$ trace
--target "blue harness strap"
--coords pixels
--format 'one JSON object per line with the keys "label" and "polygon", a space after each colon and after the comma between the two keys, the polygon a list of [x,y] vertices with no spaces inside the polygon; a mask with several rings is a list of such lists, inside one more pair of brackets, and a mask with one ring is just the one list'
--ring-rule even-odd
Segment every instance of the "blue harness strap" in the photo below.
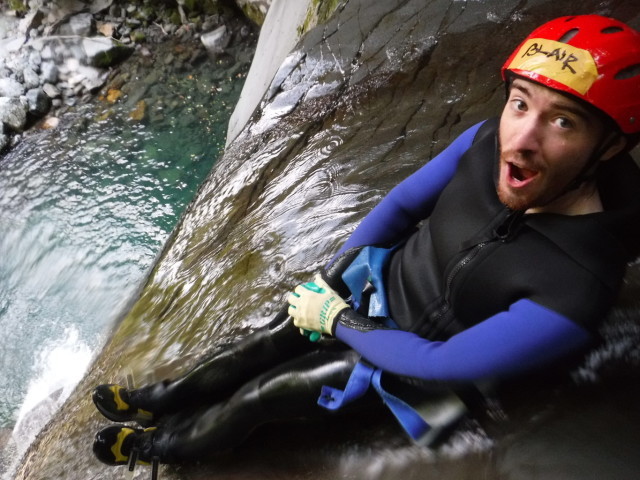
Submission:
{"label": "blue harness strap", "polygon": [[344,390],[323,386],[318,401],[319,405],[330,410],[336,410],[349,403],[363,396],[368,390],[371,384],[385,404],[389,408],[405,431],[413,440],[417,441],[425,435],[430,429],[429,424],[417,413],[415,409],[399,398],[384,390],[381,384],[382,370],[374,368],[362,362],[358,362],[352,372]]}
{"label": "blue harness strap", "polygon": [[362,302],[362,294],[369,282],[374,288],[369,299],[368,317],[390,318],[383,277],[383,269],[387,263],[390,256],[394,249],[390,249],[367,246],[363,248],[346,270],[342,273],[342,279],[348,287],[352,295],[351,300],[356,310]]}
{"label": "blue harness strap", "polygon": [[367,391],[371,382],[374,372],[374,368],[362,362],[358,362],[353,369],[344,391],[339,389],[334,388],[327,386],[322,386],[320,397],[318,399],[318,404],[323,407],[330,410],[336,410],[349,403],[363,396]]}
{"label": "blue harness strap", "polygon": [[385,391],[381,385],[381,381],[382,369],[376,369],[371,379],[371,383],[376,391],[380,396],[385,404],[391,411],[405,431],[415,442],[421,438],[430,430],[430,426],[417,412],[414,408],[399,398]]}
{"label": "blue harness strap", "polygon": [[[372,385],[385,404],[391,411],[409,436],[416,441],[425,435],[430,429],[429,424],[407,403],[395,396],[385,391],[381,384],[382,370],[373,367],[361,361],[355,365],[344,390],[323,385],[318,401],[319,405],[330,410],[336,410],[349,403],[363,396]],[[374,290],[369,299],[369,306],[368,313],[369,317],[384,318],[386,326],[398,328],[389,317],[389,313],[383,279],[383,270],[393,250],[368,246],[364,247],[348,268],[343,272],[342,277],[352,294],[351,302],[356,309],[362,302],[362,294],[368,283],[374,286]]]}

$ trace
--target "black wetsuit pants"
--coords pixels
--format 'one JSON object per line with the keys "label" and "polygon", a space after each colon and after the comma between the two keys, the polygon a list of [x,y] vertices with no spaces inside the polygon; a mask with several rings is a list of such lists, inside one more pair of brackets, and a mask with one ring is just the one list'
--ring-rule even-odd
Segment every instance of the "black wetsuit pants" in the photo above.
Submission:
{"label": "black wetsuit pants", "polygon": [[[284,310],[268,325],[235,343],[222,347],[208,359],[200,363],[185,375],[171,382],[163,382],[131,391],[131,399],[136,406],[149,410],[159,417],[159,426],[156,434],[160,457],[165,462],[177,462],[198,458],[205,454],[228,449],[238,445],[256,426],[281,419],[302,418],[315,418],[330,413],[316,404],[322,384],[344,389],[353,368],[360,358],[358,354],[337,341],[319,347],[300,334]],[[380,401],[372,396],[365,404],[372,408],[380,408]]]}

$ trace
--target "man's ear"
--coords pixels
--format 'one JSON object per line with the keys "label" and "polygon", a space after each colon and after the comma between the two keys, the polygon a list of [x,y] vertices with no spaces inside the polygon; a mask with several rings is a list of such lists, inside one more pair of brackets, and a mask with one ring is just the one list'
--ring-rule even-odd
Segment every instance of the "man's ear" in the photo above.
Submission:
{"label": "man's ear", "polygon": [[614,134],[616,138],[609,140],[610,145],[604,152],[601,156],[600,161],[606,161],[611,159],[624,150],[627,144],[627,139],[624,135],[618,134]]}

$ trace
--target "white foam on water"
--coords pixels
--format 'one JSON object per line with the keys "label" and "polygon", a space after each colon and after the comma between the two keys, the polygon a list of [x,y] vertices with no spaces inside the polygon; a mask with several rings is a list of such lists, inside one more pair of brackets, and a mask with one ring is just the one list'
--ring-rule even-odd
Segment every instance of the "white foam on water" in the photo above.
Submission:
{"label": "white foam on water", "polygon": [[62,337],[52,341],[47,341],[37,356],[33,369],[33,376],[29,382],[26,395],[18,413],[12,436],[18,452],[23,452],[71,393],[82,377],[91,361],[92,353],[90,347],[80,339],[79,332],[73,325],[65,329]]}

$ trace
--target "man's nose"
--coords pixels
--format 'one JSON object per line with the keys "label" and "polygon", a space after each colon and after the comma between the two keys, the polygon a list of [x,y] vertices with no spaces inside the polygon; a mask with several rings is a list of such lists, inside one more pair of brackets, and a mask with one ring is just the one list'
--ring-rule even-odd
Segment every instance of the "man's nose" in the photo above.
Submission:
{"label": "man's nose", "polygon": [[539,120],[532,116],[521,120],[514,128],[512,143],[514,149],[522,152],[529,151],[536,151],[539,146],[539,141],[540,129]]}

